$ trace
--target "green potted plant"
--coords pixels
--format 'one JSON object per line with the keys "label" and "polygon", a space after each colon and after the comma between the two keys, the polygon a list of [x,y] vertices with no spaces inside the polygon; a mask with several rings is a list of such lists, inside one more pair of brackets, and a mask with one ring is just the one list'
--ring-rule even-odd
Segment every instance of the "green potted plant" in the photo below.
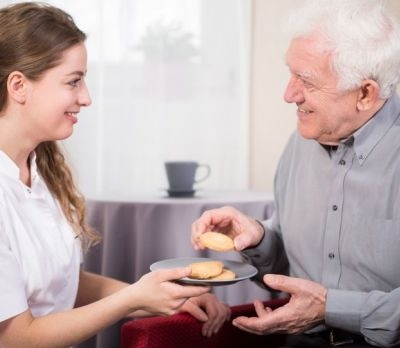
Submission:
{"label": "green potted plant", "polygon": [[198,67],[195,63],[196,58],[199,57],[199,49],[193,42],[195,38],[193,33],[184,30],[180,23],[168,23],[160,20],[148,27],[135,48],[143,53],[144,63],[144,68],[143,72],[145,89],[148,95],[152,97],[157,96],[161,98],[167,97],[169,99],[185,98],[191,95],[194,88],[195,79],[193,75]]}
{"label": "green potted plant", "polygon": [[177,22],[167,23],[161,20],[159,20],[148,27],[135,48],[143,52],[145,60],[152,61],[156,60],[169,61],[190,61],[199,55],[199,48],[193,43],[194,37],[193,33],[184,30],[182,24]]}

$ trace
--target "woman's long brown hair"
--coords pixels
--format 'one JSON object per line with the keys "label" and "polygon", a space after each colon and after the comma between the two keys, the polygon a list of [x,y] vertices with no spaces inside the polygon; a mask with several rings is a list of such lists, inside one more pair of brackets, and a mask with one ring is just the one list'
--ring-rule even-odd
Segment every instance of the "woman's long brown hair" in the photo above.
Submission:
{"label": "woman's long brown hair", "polygon": [[[44,3],[27,2],[13,5],[0,9],[0,112],[5,109],[7,102],[7,78],[12,71],[20,71],[29,79],[36,81],[40,80],[44,72],[58,65],[64,51],[69,48],[85,41],[86,35],[76,25],[70,15],[59,9]],[[89,245],[99,240],[97,233],[85,222],[85,200],[76,187],[71,171],[59,146],[55,141],[42,142],[35,150],[38,170],[48,187],[59,203],[64,214],[85,245]]]}

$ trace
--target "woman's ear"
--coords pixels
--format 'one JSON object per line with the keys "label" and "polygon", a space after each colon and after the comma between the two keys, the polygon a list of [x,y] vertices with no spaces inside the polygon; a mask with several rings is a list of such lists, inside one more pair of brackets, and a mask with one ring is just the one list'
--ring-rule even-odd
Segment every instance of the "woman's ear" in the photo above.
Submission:
{"label": "woman's ear", "polygon": [[379,94],[380,88],[377,82],[373,80],[368,80],[363,81],[358,93],[357,100],[357,109],[360,111],[367,111],[375,107],[377,102],[380,101]]}
{"label": "woman's ear", "polygon": [[9,74],[7,81],[7,87],[8,93],[10,98],[20,104],[24,104],[26,100],[27,82],[27,80],[24,74],[18,71],[13,71],[13,72]]}

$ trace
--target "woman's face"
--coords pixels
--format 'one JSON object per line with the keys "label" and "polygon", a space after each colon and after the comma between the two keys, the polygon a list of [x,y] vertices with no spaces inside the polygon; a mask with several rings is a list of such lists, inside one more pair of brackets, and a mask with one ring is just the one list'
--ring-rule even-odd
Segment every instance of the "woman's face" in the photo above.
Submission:
{"label": "woman's face", "polygon": [[85,81],[85,76],[87,69],[87,55],[85,46],[82,42],[68,49],[63,53],[61,61],[59,65],[46,71],[39,81],[29,81],[27,90],[24,117],[30,126],[26,129],[33,141],[39,143],[43,141],[63,140],[72,134],[73,126],[78,120],[78,114],[81,107],[90,105],[91,101]]}

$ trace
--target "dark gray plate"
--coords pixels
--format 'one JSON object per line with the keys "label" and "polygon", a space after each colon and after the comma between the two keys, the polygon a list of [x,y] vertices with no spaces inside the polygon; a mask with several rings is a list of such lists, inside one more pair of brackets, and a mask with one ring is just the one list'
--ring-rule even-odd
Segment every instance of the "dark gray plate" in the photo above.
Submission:
{"label": "dark gray plate", "polygon": [[[218,260],[223,262],[225,268],[232,270],[236,274],[236,278],[231,280],[203,280],[187,278],[187,277],[181,279],[178,281],[187,284],[191,284],[213,286],[219,286],[233,284],[237,282],[242,281],[251,277],[257,274],[257,270],[254,266],[244,263],[236,261],[224,260]],[[181,267],[185,267],[192,263],[197,262],[216,260],[216,259],[205,258],[187,257],[178,258],[168,259],[160,261],[154,263],[150,266],[150,270],[154,271],[155,270],[173,268]]]}

